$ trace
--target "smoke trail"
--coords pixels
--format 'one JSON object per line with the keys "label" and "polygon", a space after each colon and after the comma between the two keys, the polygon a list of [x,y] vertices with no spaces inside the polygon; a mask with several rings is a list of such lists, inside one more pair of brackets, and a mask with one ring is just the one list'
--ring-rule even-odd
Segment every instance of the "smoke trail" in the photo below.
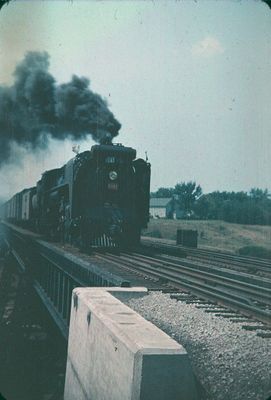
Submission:
{"label": "smoke trail", "polygon": [[109,109],[105,100],[97,94],[92,92],[89,87],[90,82],[87,78],[74,76],[70,82],[61,85],[57,85],[53,76],[48,72],[49,66],[49,56],[47,52],[28,52],[23,60],[16,68],[14,74],[15,78],[14,85],[10,87],[0,86],[0,165],[9,160],[11,144],[15,142],[21,145],[31,145],[33,149],[47,146],[49,136],[61,140],[70,136],[75,140],[91,135],[94,140],[100,143],[110,141],[117,135],[121,126]]}
{"label": "smoke trail", "polygon": [[[0,0],[0,11],[1,9],[6,3],[7,6],[10,1],[11,0],[9,0]],[[0,399],[1,400],[1,396]]]}

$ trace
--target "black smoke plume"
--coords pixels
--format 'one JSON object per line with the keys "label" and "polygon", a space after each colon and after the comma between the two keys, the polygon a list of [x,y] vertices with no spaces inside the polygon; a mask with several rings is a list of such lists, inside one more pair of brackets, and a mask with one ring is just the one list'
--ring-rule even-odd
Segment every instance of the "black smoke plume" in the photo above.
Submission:
{"label": "black smoke plume", "polygon": [[[2,7],[6,4],[6,5],[11,1],[9,0],[0,0],[0,11]],[[1,400],[1,396],[0,399]]]}
{"label": "black smoke plume", "polygon": [[105,100],[99,95],[91,91],[89,87],[90,82],[87,78],[74,76],[69,83],[57,85],[53,76],[48,72],[49,66],[49,55],[45,52],[28,52],[23,60],[16,68],[14,74],[15,80],[13,86],[9,87],[0,86],[0,165],[7,161],[10,155],[10,145],[14,142],[20,145],[38,148],[46,147],[49,136],[60,140],[69,137],[75,140],[91,135],[94,140],[100,143],[109,142],[117,135],[121,126],[109,109]]}

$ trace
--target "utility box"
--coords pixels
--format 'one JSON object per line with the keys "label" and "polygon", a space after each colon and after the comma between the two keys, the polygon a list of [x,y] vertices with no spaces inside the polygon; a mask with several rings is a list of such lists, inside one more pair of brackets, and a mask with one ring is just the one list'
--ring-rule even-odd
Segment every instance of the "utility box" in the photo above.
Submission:
{"label": "utility box", "polygon": [[179,245],[180,245],[193,248],[197,248],[198,240],[198,234],[197,230],[190,230],[178,229],[177,232],[177,237],[176,244]]}

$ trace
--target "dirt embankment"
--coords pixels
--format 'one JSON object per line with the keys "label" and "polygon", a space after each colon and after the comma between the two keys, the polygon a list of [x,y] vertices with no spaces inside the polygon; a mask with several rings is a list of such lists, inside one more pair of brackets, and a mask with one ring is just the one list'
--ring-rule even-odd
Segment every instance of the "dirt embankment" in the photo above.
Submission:
{"label": "dirt embankment", "polygon": [[198,231],[198,247],[219,249],[227,251],[237,252],[241,248],[247,246],[260,246],[271,250],[271,226],[246,225],[227,223],[223,221],[194,221],[178,220],[156,219],[151,219],[147,229],[143,231],[143,235],[163,238],[168,239],[176,240],[176,233],[177,229],[192,229]]}

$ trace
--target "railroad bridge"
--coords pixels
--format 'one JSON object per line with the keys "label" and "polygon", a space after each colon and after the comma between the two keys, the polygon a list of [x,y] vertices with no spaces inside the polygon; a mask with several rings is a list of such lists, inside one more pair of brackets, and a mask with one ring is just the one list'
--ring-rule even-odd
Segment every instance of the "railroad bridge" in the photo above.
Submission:
{"label": "railroad bridge", "polygon": [[[239,324],[248,332],[253,332],[263,340],[271,337],[271,295],[270,262],[216,253],[210,254],[202,249],[191,250],[167,243],[165,254],[160,254],[161,243],[145,240],[148,249],[118,255],[113,252],[86,254],[82,254],[75,248],[66,244],[46,242],[38,235],[3,221],[1,227],[9,250],[20,269],[30,277],[33,286],[64,338],[68,341],[68,349],[64,400],[81,399],[96,399],[125,400],[129,399],[186,400],[201,398],[201,389],[191,367],[187,352],[182,346],[151,323],[147,321],[129,307],[129,299],[143,299],[149,291],[158,291],[169,292],[171,298],[176,299],[214,316]],[[158,254],[153,254],[159,248]],[[168,313],[165,307],[164,314]]]}
{"label": "railroad bridge", "polygon": [[[129,268],[120,270],[116,262],[107,260],[98,255],[94,257],[84,255],[72,246],[46,242],[39,235],[3,221],[1,227],[9,253],[13,256],[20,270],[30,278],[34,288],[65,340],[69,340],[64,400],[92,398],[94,392],[96,400],[104,398],[120,400],[133,399],[145,400],[149,398],[166,399],[170,393],[171,399],[197,399],[197,385],[185,349],[153,325],[128,308],[123,302],[132,297],[144,296],[147,292],[144,277],[134,273]],[[155,290],[165,288],[166,284],[156,279],[148,283],[149,288]],[[85,355],[88,351],[95,354],[95,365],[86,365]],[[88,329],[91,320],[92,327],[94,346],[89,342]],[[97,371],[102,369],[108,376],[108,384],[101,375],[97,381]],[[80,313],[86,315],[84,327],[78,321]],[[118,309],[117,314],[112,316],[111,306]],[[120,390],[110,384],[115,381],[121,388]],[[84,349],[83,354],[78,347],[78,341]],[[115,357],[118,349],[120,359]],[[112,352],[112,337],[114,352]]]}

